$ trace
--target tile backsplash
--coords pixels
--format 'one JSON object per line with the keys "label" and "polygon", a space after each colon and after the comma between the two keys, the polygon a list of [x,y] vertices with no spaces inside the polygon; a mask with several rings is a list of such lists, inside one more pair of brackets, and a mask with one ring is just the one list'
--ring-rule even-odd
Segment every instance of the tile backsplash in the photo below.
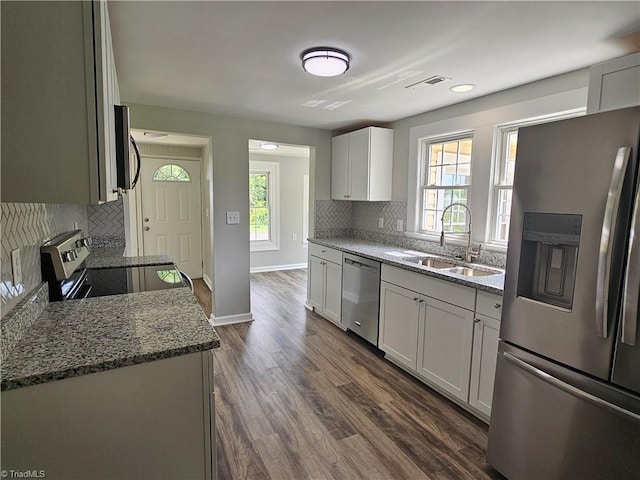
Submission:
{"label": "tile backsplash", "polygon": [[[1,240],[2,250],[0,278],[0,291],[1,295],[0,316],[4,316],[13,307],[29,292],[42,281],[40,263],[40,255],[39,248],[44,242],[65,231],[72,230],[77,222],[79,228],[88,232],[87,217],[87,207],[83,205],[54,204],[10,203],[1,203]],[[15,285],[13,283],[10,252],[15,249],[19,249],[21,258],[22,281]]]}
{"label": "tile backsplash", "polygon": [[86,207],[86,213],[88,225],[88,234],[92,237],[94,247],[121,246],[125,246],[124,208],[122,198],[115,201],[98,205],[90,205]]}
{"label": "tile backsplash", "polygon": [[[315,230],[315,238],[342,237],[351,237],[399,246],[404,248],[453,257],[464,255],[465,247],[448,244],[443,248],[436,242],[406,237],[404,233],[407,214],[407,202],[390,201],[386,202],[361,202],[320,200],[315,203],[315,213],[316,217]],[[485,264],[504,268],[506,261],[506,254],[484,250],[478,260]],[[397,231],[398,220],[402,220],[402,231]],[[383,218],[383,228],[379,227],[379,218]]]}

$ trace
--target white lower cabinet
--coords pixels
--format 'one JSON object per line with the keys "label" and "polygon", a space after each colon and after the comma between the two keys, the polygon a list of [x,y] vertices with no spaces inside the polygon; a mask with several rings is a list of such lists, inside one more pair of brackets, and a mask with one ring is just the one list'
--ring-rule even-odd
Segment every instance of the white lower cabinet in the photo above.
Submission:
{"label": "white lower cabinet", "polygon": [[332,249],[314,244],[310,244],[308,279],[309,284],[308,289],[308,305],[320,314],[335,323],[341,325],[342,265],[342,252]]}
{"label": "white lower cabinet", "polygon": [[48,479],[163,479],[192,478],[215,480],[216,472],[214,379],[213,374],[213,352],[205,351],[45,383],[2,392],[1,467],[3,471],[39,471]]}
{"label": "white lower cabinet", "polygon": [[475,325],[473,348],[469,400],[469,404],[488,417],[490,417],[498,348],[501,311],[502,311],[502,297],[484,292],[479,290],[476,306]]}
{"label": "white lower cabinet", "polygon": [[423,318],[420,332],[418,373],[426,379],[465,402],[468,400],[469,386],[469,378],[471,367],[473,328],[473,312],[426,296],[423,303]]}
{"label": "white lower cabinet", "polygon": [[499,323],[502,297],[481,291],[477,292],[478,299],[476,304],[476,289],[397,268],[383,265],[381,282],[379,346],[390,360],[401,366],[484,420],[489,420],[498,344]]}
{"label": "white lower cabinet", "polygon": [[421,312],[420,295],[410,290],[382,281],[380,289],[379,343],[379,348],[385,352],[397,362],[413,370],[417,369],[418,339],[418,334]]}

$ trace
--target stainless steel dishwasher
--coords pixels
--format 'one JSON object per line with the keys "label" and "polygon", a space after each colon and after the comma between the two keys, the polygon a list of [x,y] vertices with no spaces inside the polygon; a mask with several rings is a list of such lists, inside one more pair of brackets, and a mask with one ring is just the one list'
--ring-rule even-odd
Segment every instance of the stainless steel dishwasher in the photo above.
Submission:
{"label": "stainless steel dishwasher", "polygon": [[380,284],[380,263],[368,259],[345,253],[343,257],[342,320],[347,328],[373,344],[378,345],[379,290]]}

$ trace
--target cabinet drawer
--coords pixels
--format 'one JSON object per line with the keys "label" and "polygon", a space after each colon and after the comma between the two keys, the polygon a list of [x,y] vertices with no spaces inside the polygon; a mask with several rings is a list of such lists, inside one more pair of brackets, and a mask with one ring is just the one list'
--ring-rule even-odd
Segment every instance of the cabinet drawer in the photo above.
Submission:
{"label": "cabinet drawer", "polygon": [[342,264],[342,251],[312,243],[309,243],[309,254],[340,265]]}
{"label": "cabinet drawer", "polygon": [[477,299],[476,312],[483,315],[499,320],[501,319],[502,305],[503,300],[501,296],[482,291],[478,291]]}
{"label": "cabinet drawer", "polygon": [[460,285],[444,280],[437,279],[429,276],[386,265],[382,265],[382,271],[381,276],[382,280],[442,301],[473,311],[475,304],[476,290],[472,288]]}

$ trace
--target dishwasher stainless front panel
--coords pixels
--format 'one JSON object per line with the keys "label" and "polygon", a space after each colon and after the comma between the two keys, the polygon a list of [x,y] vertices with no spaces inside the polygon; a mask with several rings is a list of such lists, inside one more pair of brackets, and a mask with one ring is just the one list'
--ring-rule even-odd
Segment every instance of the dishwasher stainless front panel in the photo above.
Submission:
{"label": "dishwasher stainless front panel", "polygon": [[374,345],[378,346],[379,291],[380,285],[380,263],[350,254],[343,254],[342,321],[347,328],[365,339]]}

